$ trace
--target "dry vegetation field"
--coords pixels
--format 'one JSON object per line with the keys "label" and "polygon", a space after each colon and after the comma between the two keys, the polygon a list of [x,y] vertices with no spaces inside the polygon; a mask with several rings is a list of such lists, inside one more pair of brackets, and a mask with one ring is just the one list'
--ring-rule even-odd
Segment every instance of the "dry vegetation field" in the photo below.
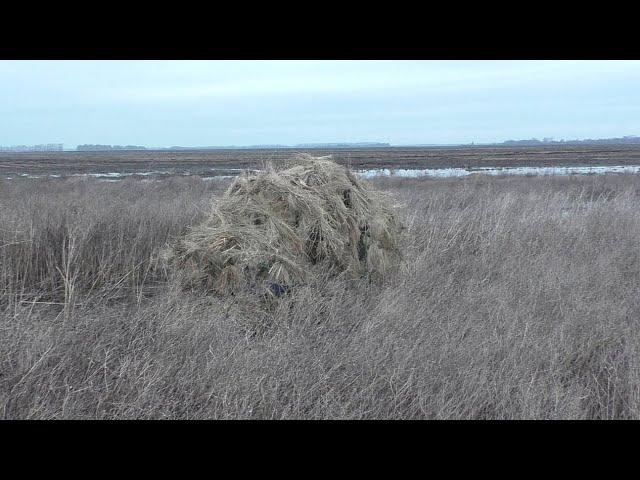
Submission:
{"label": "dry vegetation field", "polygon": [[266,419],[300,418],[507,419],[640,418],[640,176],[608,176],[507,178],[479,176],[460,179],[377,179],[374,186],[393,195],[397,213],[408,229],[402,243],[404,263],[381,284],[315,278],[284,296],[275,307],[259,317],[230,315],[232,301],[175,289],[158,255],[162,247],[202,220],[227,184],[190,177],[151,182],[129,179],[110,184],[86,178],[0,181],[0,418],[163,418]]}

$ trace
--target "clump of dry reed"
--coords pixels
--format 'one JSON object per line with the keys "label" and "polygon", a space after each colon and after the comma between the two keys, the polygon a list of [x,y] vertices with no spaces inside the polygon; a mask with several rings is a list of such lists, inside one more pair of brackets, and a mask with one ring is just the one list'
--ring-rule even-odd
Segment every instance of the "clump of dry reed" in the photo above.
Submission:
{"label": "clump of dry reed", "polygon": [[166,250],[165,258],[174,269],[181,285],[190,288],[203,288],[221,295],[232,294],[242,291],[254,294],[269,293],[278,296],[292,287],[305,282],[311,273],[335,277],[366,278],[378,281],[399,259],[398,242],[401,226],[395,217],[388,197],[356,178],[352,172],[327,157],[314,158],[308,155],[299,155],[279,167],[270,164],[261,172],[245,172],[236,178],[214,205],[209,217]]}

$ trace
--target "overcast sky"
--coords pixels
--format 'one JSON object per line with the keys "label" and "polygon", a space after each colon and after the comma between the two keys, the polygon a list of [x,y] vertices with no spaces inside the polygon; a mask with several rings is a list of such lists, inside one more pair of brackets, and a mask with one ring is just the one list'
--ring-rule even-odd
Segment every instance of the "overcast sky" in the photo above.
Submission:
{"label": "overcast sky", "polygon": [[163,147],[176,145],[197,146],[380,141],[394,144],[491,142],[512,139],[553,137],[557,139],[598,138],[640,134],[640,61],[470,61],[0,61],[0,145],[63,143],[68,149],[84,143],[127,144]]}

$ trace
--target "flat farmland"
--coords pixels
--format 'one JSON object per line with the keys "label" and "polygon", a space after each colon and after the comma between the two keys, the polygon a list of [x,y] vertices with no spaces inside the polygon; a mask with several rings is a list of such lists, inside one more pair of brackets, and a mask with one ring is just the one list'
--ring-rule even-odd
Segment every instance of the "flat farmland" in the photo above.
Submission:
{"label": "flat farmland", "polygon": [[354,169],[396,168],[400,169],[447,168],[589,166],[640,165],[640,145],[573,146],[559,146],[509,147],[505,146],[477,147],[400,147],[361,149],[239,149],[217,150],[186,150],[170,151],[164,150],[81,152],[28,152],[24,153],[0,152],[0,177],[12,177],[16,175],[57,176],[115,173],[127,174],[146,173],[211,176],[236,173],[237,169],[258,168],[266,162],[281,162],[297,153],[305,152],[315,155],[332,155],[338,163],[348,165]]}

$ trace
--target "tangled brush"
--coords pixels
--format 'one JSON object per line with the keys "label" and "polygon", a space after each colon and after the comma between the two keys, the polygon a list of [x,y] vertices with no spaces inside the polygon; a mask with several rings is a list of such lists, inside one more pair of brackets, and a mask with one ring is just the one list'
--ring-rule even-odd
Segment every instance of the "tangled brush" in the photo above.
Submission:
{"label": "tangled brush", "polygon": [[271,165],[261,172],[245,172],[238,176],[215,204],[208,219],[191,230],[167,250],[165,257],[176,272],[183,286],[201,288],[223,295],[240,292],[267,293],[278,296],[307,279],[309,274],[346,275],[355,278],[381,279],[386,271],[399,261],[398,240],[400,226],[395,218],[386,195],[375,191],[355,177],[346,167],[338,165],[327,157],[314,158],[308,155],[300,155],[279,168]]}

